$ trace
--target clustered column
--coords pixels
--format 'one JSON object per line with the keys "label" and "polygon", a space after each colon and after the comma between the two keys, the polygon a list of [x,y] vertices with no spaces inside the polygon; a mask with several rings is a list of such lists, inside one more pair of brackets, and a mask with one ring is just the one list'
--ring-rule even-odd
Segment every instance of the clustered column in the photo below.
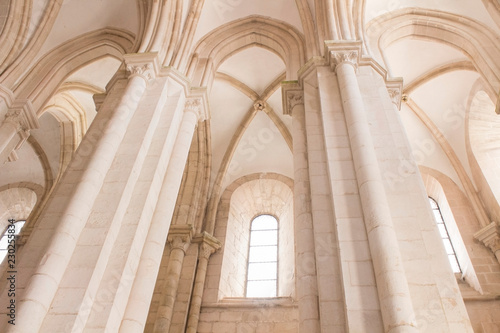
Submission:
{"label": "clustered column", "polygon": [[[204,120],[206,109],[203,103],[203,98],[195,97],[186,99],[183,116],[160,192],[148,235],[130,297],[133,301],[128,305],[119,332],[135,332],[144,330],[145,324],[159,269],[173,214],[184,170],[196,125],[199,120]],[[163,324],[155,324],[155,332],[157,327],[169,325],[171,319],[167,320],[162,319]],[[135,307],[132,303],[143,304],[140,308]],[[163,316],[166,319],[170,316],[166,311]]]}
{"label": "clustered column", "polygon": [[385,332],[389,333],[402,332],[418,332],[415,321],[415,317],[409,289],[386,195],[370,130],[358,81],[355,70],[362,46],[358,43],[329,43],[328,48],[331,64],[336,72],[346,120],[362,206],[371,254],[373,262]]}
{"label": "clustered column", "polygon": [[7,332],[38,332],[47,313],[75,248],[76,243],[83,228],[109,168],[124,136],[128,125],[146,88],[148,81],[154,74],[152,60],[155,55],[143,54],[126,57],[127,69],[130,73],[127,85],[116,108],[109,114],[98,115],[95,120],[98,124],[86,135],[66,172],[67,178],[86,180],[77,182],[71,196],[63,202],[65,206],[62,211],[59,203],[49,202],[43,214],[48,214],[48,218],[42,214],[40,224],[51,225],[57,217],[58,221],[51,241],[45,251],[44,256],[30,279],[24,295],[19,303],[18,325],[8,327]]}

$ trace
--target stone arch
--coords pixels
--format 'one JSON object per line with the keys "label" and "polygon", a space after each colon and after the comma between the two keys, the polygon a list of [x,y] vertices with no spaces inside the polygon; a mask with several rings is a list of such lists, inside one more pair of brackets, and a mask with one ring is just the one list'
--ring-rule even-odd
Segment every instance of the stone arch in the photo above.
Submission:
{"label": "stone arch", "polygon": [[228,57],[249,47],[261,47],[278,55],[286,65],[286,80],[296,79],[298,70],[305,62],[304,38],[301,33],[289,24],[261,16],[253,15],[241,20],[230,22],[214,30],[201,39],[195,49],[188,72],[188,76],[193,77],[193,85],[205,86],[210,85],[220,64]]}
{"label": "stone arch", "polygon": [[266,214],[276,217],[279,225],[279,266],[278,271],[279,287],[278,296],[294,297],[294,269],[295,271],[293,220],[293,180],[280,174],[272,173],[256,173],[241,177],[229,185],[223,193],[217,214],[214,236],[222,241],[222,250],[212,255],[210,262],[214,275],[207,278],[212,280],[211,284],[218,287],[209,294],[215,297],[214,302],[227,297],[243,297],[246,275],[246,265],[248,258],[248,238],[252,219],[259,215]]}
{"label": "stone arch", "polygon": [[380,51],[391,44],[403,38],[419,38],[426,39],[451,46],[463,52],[471,61],[476,69],[486,81],[489,89],[495,95],[500,89],[500,65],[494,61],[500,57],[500,47],[495,33],[488,27],[471,19],[453,14],[434,10],[413,8],[405,8],[377,17],[366,24],[367,36],[374,41]]}
{"label": "stone arch", "polygon": [[[122,30],[106,28],[80,36],[61,45],[51,51],[41,58],[33,68],[18,82],[15,85],[14,93],[17,99],[24,100],[30,100],[37,115],[41,113],[43,107],[61,84],[65,78],[78,69],[98,60],[103,57],[110,56],[122,60],[124,55],[132,49],[134,40],[133,36]],[[9,85],[7,82],[7,86],[14,86],[14,84]]]}
{"label": "stone arch", "polygon": [[456,252],[458,260],[462,270],[462,275],[460,278],[464,280],[473,288],[482,294],[482,289],[476,273],[475,269],[469,256],[469,251],[484,253],[488,257],[487,251],[481,251],[480,245],[473,241],[472,233],[476,231],[479,224],[471,209],[469,200],[459,188],[449,177],[438,171],[424,166],[419,166],[427,195],[433,198],[438,204],[440,208]]}

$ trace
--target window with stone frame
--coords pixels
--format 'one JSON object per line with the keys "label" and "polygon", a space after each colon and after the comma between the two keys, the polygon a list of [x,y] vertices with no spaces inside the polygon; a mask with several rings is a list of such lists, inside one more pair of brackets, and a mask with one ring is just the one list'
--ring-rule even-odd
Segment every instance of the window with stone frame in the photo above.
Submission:
{"label": "window with stone frame", "polygon": [[440,208],[436,200],[430,197],[429,196],[429,200],[438,229],[446,251],[451,266],[454,273],[461,273],[461,270],[457,255],[452,242],[446,225]]}
{"label": "window with stone frame", "polygon": [[259,215],[252,220],[250,228],[250,233],[246,289],[246,297],[276,297],[278,289],[278,221],[273,215]]}
{"label": "window with stone frame", "polygon": [[21,220],[14,222],[8,226],[0,239],[0,262],[1,264],[6,256],[7,256],[8,252],[8,247],[10,243],[11,242],[16,239],[24,225],[26,221],[22,220]]}

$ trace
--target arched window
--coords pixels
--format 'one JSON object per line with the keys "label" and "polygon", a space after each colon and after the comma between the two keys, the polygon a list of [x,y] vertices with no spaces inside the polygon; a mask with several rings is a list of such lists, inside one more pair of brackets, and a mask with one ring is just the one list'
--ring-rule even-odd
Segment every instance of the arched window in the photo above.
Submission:
{"label": "arched window", "polygon": [[246,287],[246,297],[276,297],[278,288],[278,222],[275,217],[268,215],[260,215],[253,219],[251,224],[250,233],[248,263]]}
{"label": "arched window", "polygon": [[19,234],[21,230],[25,223],[24,219],[16,222],[12,221],[14,220],[9,220],[9,222],[11,222],[4,233],[0,239],[0,264],[4,259],[8,253],[9,245],[13,246],[12,241],[14,241]]}
{"label": "arched window", "polygon": [[461,269],[458,261],[457,256],[449,235],[448,230],[445,223],[439,206],[437,202],[433,198],[429,197],[429,201],[431,205],[437,226],[439,230],[445,249],[447,253],[450,264],[454,273],[461,273]]}

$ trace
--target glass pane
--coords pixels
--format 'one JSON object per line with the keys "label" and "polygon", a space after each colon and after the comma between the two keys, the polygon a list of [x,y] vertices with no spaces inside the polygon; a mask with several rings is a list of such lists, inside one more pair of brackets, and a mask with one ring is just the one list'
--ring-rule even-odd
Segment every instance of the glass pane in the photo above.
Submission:
{"label": "glass pane", "polygon": [[277,279],[277,263],[250,263],[248,266],[248,280],[262,280]]}
{"label": "glass pane", "polygon": [[457,259],[454,254],[452,255],[448,255],[449,260],[452,267],[453,272],[456,273],[457,273],[461,272]]}
{"label": "glass pane", "polygon": [[249,262],[276,262],[277,260],[277,246],[263,246],[259,247],[252,247],[250,248],[249,257]]}
{"label": "glass pane", "polygon": [[438,209],[438,206],[434,199],[433,199],[429,197],[429,201],[431,205],[432,208],[434,209]]}
{"label": "glass pane", "polygon": [[441,237],[442,238],[449,238],[446,228],[444,224],[437,224]]}
{"label": "glass pane", "polygon": [[438,223],[443,223],[442,217],[439,211],[440,210],[433,210],[434,218],[435,216],[435,221]]}
{"label": "glass pane", "polygon": [[276,280],[273,280],[269,281],[249,281],[247,285],[247,292],[246,296],[249,297],[274,297],[277,295],[276,290],[276,284],[277,286]]}
{"label": "glass pane", "polygon": [[443,239],[443,243],[445,247],[446,253],[450,255],[454,255],[454,252],[453,248],[449,239]]}
{"label": "glass pane", "polygon": [[251,230],[272,230],[277,229],[277,221],[273,216],[269,215],[261,215],[257,217],[252,221]]}
{"label": "glass pane", "polygon": [[250,246],[263,245],[277,245],[277,230],[269,230],[267,231],[252,231],[251,233]]}

